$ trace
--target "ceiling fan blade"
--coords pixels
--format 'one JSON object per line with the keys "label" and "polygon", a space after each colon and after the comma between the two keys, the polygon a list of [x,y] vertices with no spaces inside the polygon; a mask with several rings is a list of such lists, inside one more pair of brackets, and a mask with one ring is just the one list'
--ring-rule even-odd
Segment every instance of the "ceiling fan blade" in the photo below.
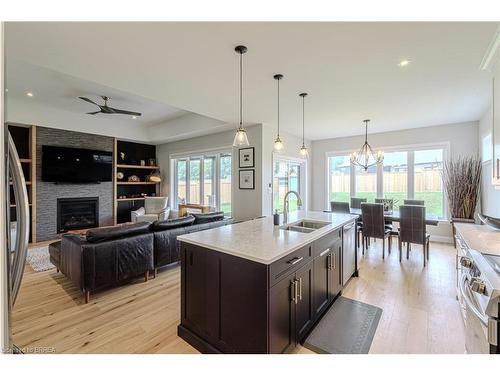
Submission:
{"label": "ceiling fan blade", "polygon": [[111,109],[114,113],[121,114],[136,116],[141,116],[142,114],[138,112],[136,112],[130,111],[117,109],[109,107],[107,108]]}
{"label": "ceiling fan blade", "polygon": [[78,97],[81,99],[85,101],[100,107],[101,106],[91,100],[85,97]]}
{"label": "ceiling fan blade", "polygon": [[101,113],[101,111],[98,111],[94,112],[90,112],[86,114],[94,115],[100,113]]}

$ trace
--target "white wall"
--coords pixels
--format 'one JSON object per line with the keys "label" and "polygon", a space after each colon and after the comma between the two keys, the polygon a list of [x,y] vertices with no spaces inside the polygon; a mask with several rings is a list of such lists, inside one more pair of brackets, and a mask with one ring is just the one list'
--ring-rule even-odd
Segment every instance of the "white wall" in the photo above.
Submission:
{"label": "white wall", "polygon": [[[389,147],[445,142],[450,142],[450,156],[465,155],[477,155],[479,151],[478,136],[478,122],[468,122],[466,123],[450,124],[421,128],[373,134],[368,134],[368,142],[376,149],[383,149]],[[312,162],[312,210],[322,210],[326,208],[326,188],[327,184],[326,173],[326,152],[357,151],[364,141],[364,136],[355,136],[353,137],[336,138],[312,142],[313,153]],[[451,227],[445,223],[441,223],[438,227],[430,227],[429,231],[437,240],[451,240]]]}
{"label": "white wall", "polygon": [[162,191],[165,196],[169,196],[171,191],[170,180],[170,158],[172,154],[199,152],[213,149],[224,148],[232,149],[233,164],[232,171],[232,182],[233,186],[232,205],[233,216],[238,219],[246,219],[261,216],[262,210],[262,125],[258,124],[247,128],[247,134],[251,146],[255,147],[255,190],[240,190],[238,187],[239,178],[238,173],[238,149],[232,147],[235,131],[235,129],[223,132],[164,144],[157,146],[157,159],[161,167],[161,173],[163,178]]}
{"label": "white wall", "polygon": [[[482,175],[481,198],[481,212],[489,216],[500,217],[500,190],[497,190],[492,183],[492,161],[491,160],[483,162]],[[492,127],[492,108],[490,107],[481,118],[479,122],[478,132],[479,136],[478,136],[480,155],[482,155],[483,151],[482,139],[489,134],[491,135]]]}

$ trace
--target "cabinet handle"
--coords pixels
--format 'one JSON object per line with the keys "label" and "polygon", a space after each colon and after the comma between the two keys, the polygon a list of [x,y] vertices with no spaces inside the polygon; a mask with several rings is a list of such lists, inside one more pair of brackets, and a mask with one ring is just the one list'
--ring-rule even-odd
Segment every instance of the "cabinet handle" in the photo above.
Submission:
{"label": "cabinet handle", "polygon": [[331,260],[332,255],[331,252],[328,256],[327,267],[330,271],[332,269],[332,265]]}
{"label": "cabinet handle", "polygon": [[297,304],[296,297],[296,286],[295,281],[291,281],[291,300],[296,304]]}
{"label": "cabinet handle", "polygon": [[294,286],[295,284],[295,289],[294,287],[295,293],[295,303],[296,305],[298,301],[299,302],[298,290],[299,288],[297,286],[298,283],[296,279],[293,283]]}
{"label": "cabinet handle", "polygon": [[299,286],[299,300],[302,300],[302,278],[299,278],[298,282]]}
{"label": "cabinet handle", "polygon": [[324,256],[326,254],[330,251],[330,248],[328,248],[326,249],[319,254],[320,257]]}
{"label": "cabinet handle", "polygon": [[289,264],[294,265],[298,263],[303,260],[303,257],[297,258],[299,257],[297,257],[293,258],[294,259],[288,261]]}
{"label": "cabinet handle", "polygon": [[334,252],[333,254],[332,252],[333,258],[333,269],[336,269],[337,267],[336,252]]}

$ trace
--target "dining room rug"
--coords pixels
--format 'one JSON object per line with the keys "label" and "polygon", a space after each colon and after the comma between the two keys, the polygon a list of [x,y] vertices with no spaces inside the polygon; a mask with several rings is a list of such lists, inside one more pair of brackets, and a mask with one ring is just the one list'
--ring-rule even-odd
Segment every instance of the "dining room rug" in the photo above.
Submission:
{"label": "dining room rug", "polygon": [[381,316],[383,311],[381,308],[358,301],[339,296],[306,339],[304,343],[305,347],[317,353],[326,354],[367,354],[369,350]]}
{"label": "dining room rug", "polygon": [[41,272],[56,268],[50,261],[50,257],[49,253],[48,246],[42,246],[28,249],[27,257],[26,260],[27,262],[35,272]]}

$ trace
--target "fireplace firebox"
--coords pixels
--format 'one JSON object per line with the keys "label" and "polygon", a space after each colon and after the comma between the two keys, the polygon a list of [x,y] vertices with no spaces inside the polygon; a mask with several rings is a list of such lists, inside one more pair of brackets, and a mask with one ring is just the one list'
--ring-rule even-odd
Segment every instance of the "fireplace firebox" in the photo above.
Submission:
{"label": "fireplace firebox", "polygon": [[72,230],[99,227],[99,197],[87,197],[85,198],[63,198],[57,199],[57,233],[63,233]]}

